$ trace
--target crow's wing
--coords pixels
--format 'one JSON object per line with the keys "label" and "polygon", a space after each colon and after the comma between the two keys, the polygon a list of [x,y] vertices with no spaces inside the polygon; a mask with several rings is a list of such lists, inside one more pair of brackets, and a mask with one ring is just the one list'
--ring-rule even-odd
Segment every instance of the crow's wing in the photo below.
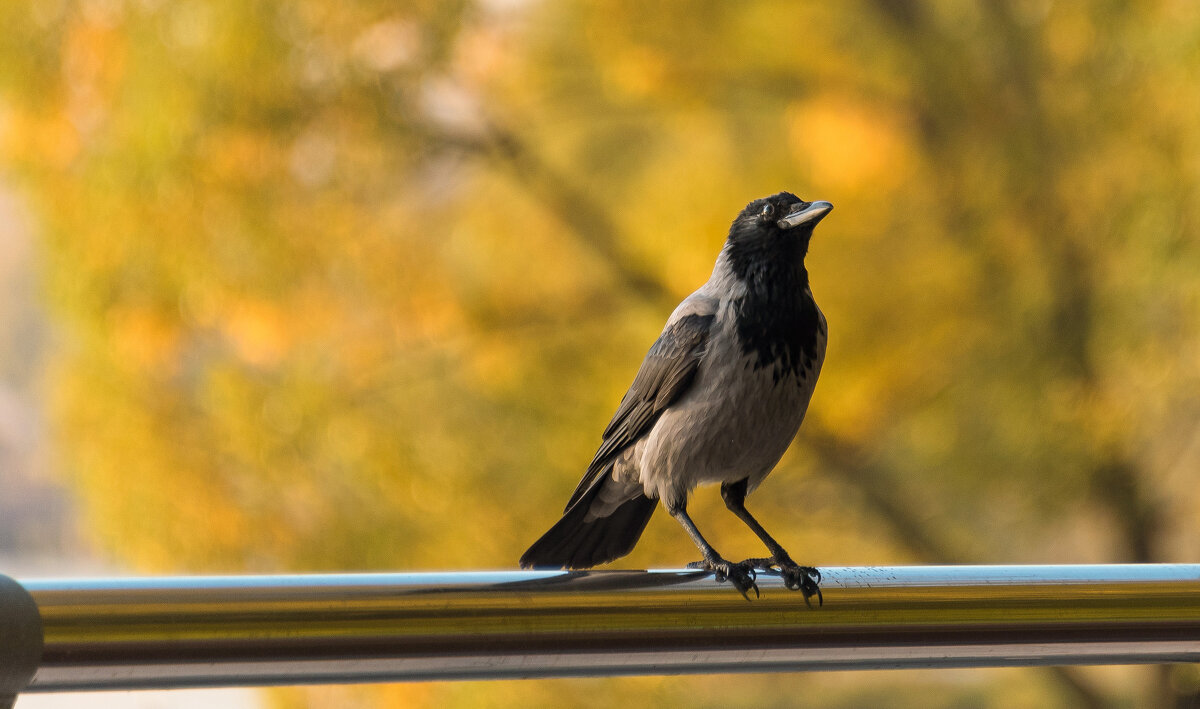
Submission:
{"label": "crow's wing", "polygon": [[567,505],[568,510],[600,479],[609,464],[628,447],[647,434],[663,411],[682,396],[690,386],[705,354],[714,314],[689,314],[670,322],[650,349],[633,382],[603,434],[602,443]]}

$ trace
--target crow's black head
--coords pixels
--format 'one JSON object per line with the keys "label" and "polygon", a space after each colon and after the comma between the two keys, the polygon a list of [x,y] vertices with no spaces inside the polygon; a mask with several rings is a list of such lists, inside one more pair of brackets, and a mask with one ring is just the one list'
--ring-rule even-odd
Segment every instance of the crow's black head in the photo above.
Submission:
{"label": "crow's black head", "polygon": [[780,193],[751,202],[736,218],[730,228],[726,247],[734,273],[744,279],[752,275],[767,276],[781,268],[801,268],[815,226],[832,208],[832,203],[821,201],[807,202],[788,192]]}
{"label": "crow's black head", "polygon": [[733,222],[728,237],[731,245],[741,245],[755,249],[778,250],[789,252],[798,247],[801,256],[805,253],[813,228],[833,207],[830,203],[821,201],[807,202],[788,192],[781,192],[772,196],[756,200],[747,205]]}

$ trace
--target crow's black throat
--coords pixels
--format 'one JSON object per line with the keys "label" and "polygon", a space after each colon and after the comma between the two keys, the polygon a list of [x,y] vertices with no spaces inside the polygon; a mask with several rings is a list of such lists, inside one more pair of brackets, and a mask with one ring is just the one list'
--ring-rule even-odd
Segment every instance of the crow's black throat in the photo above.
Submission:
{"label": "crow's black throat", "polygon": [[729,249],[730,265],[735,275],[746,285],[747,294],[733,302],[737,320],[737,329],[743,353],[754,357],[754,369],[772,368],[776,383],[787,373],[803,379],[816,360],[818,336],[822,326],[816,305],[807,292],[808,274],[803,264],[805,241],[797,239],[781,250],[779,242],[769,245],[761,243],[732,243]]}

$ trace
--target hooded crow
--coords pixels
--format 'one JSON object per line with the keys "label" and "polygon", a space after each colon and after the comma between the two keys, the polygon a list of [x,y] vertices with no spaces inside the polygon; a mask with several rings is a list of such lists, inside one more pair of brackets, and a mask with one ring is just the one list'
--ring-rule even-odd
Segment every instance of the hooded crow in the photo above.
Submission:
{"label": "hooded crow", "polygon": [[[710,570],[721,580],[728,579],[745,597],[752,588],[758,594],[755,570],[779,570],[788,588],[822,600],[817,569],[797,564],[746,509],[745,499],[773,469],[794,438],[802,422],[823,363],[827,338],[826,320],[813,299],[804,260],[815,225],[833,208],[828,201],[805,201],[786,191],[750,203],[734,220],[709,280],[676,308],[647,355],[603,435],[601,445],[566,506],[564,514],[519,560],[523,568],[589,568],[629,554],[660,502],[683,527],[704,557],[690,566]],[[764,542],[771,556],[734,563],[723,558],[701,534],[685,509],[689,494],[698,484],[719,483],[724,504]]]}

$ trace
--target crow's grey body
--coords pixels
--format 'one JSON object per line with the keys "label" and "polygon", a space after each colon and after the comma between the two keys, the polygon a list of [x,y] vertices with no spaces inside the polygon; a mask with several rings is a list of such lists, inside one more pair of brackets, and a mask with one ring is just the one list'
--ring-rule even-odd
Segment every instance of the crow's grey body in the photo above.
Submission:
{"label": "crow's grey body", "polygon": [[[731,483],[748,478],[748,492],[753,492],[783,456],[802,423],[824,359],[827,323],[818,308],[820,331],[815,352],[798,373],[784,372],[778,378],[771,368],[756,368],[754,354],[746,354],[738,340],[734,304],[745,292],[731,274],[723,253],[709,281],[679,305],[663,330],[668,332],[678,320],[690,315],[715,315],[709,329],[707,346],[689,390],[662,412],[652,429],[613,461],[609,480],[597,481],[604,486],[590,506],[589,517],[605,517],[619,504],[644,493],[670,509],[683,505],[692,489],[705,483]],[[807,288],[802,296],[813,298]]]}
{"label": "crow's grey body", "polygon": [[744,496],[758,487],[786,451],[801,425],[823,363],[827,338],[826,320],[813,300],[803,259],[813,227],[832,206],[824,202],[807,203],[785,192],[750,204],[735,221],[709,280],[675,308],[604,433],[601,445],[567,505],[563,518],[529,549],[521,559],[521,566],[585,568],[628,554],[660,501],[683,525],[705,556],[704,566],[732,579],[743,593],[754,585],[752,573],[719,557],[698,532],[685,511],[688,494],[699,484],[720,482],[727,505],[760,536],[773,554],[767,565],[793,571],[805,597],[817,592],[815,570],[797,566],[744,509]]}

